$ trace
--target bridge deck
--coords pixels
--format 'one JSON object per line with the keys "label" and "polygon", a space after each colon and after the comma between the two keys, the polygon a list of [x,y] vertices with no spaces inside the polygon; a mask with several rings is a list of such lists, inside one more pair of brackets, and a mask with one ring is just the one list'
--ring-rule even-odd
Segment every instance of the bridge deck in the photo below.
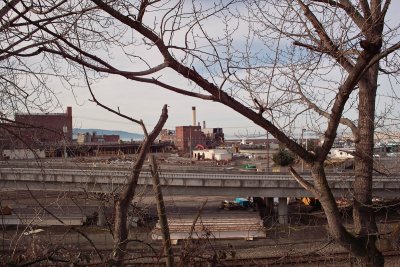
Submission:
{"label": "bridge deck", "polygon": [[[247,196],[293,197],[310,196],[310,193],[305,190],[288,174],[253,172],[196,172],[160,171],[160,180],[165,195],[200,195]],[[3,167],[0,171],[0,186],[4,189],[24,189],[28,187],[33,190],[59,190],[109,192],[118,192],[125,186],[130,179],[131,171],[127,169],[118,169],[114,170],[98,168],[86,169],[41,168]],[[396,176],[380,176],[376,175],[373,182],[373,191],[375,196],[386,197],[397,197],[400,190],[400,179]],[[328,180],[333,192],[337,196],[351,195],[354,178],[351,174],[341,173],[343,174],[329,174]],[[151,174],[147,171],[143,171],[139,177],[138,188],[142,192],[152,190]],[[312,183],[312,178],[307,174],[303,177]]]}

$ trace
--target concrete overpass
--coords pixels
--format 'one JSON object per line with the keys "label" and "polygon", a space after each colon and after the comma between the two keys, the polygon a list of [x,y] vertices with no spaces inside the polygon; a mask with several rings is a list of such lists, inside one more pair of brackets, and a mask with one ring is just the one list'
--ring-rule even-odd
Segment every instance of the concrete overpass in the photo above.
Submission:
{"label": "concrete overpass", "polygon": [[[287,197],[297,197],[312,196],[309,192],[305,190],[288,174],[228,171],[210,172],[210,170],[204,172],[189,170],[182,172],[171,170],[160,171],[160,178],[164,195],[190,195],[240,197],[250,196],[275,197],[279,198],[279,206],[280,222],[285,223],[287,219]],[[130,170],[122,168],[109,169],[99,168],[57,168],[17,167],[3,166],[0,170],[0,186],[1,190],[46,190],[71,191],[101,192],[105,193],[120,192],[129,180]],[[388,198],[394,198],[400,196],[400,176],[375,176],[373,184],[373,195]],[[352,174],[328,174],[328,180],[333,192],[336,197],[351,197],[352,186],[354,179]],[[152,186],[151,177],[149,171],[142,171],[138,183],[137,194],[148,194],[152,192]],[[312,182],[310,175],[305,175],[306,180]]]}
{"label": "concrete overpass", "polygon": [[[295,197],[312,196],[309,192],[305,190],[288,174],[253,172],[236,172],[232,171],[218,172],[198,172],[189,171],[181,172],[169,170],[160,172],[160,178],[163,189],[164,195],[191,195],[214,196],[257,196],[280,197]],[[31,190],[60,190],[98,192],[118,192],[128,182],[130,171],[125,169],[110,170],[91,168],[93,169],[60,169],[44,168],[2,167],[0,171],[0,188],[7,189],[19,189],[26,190],[28,186]],[[398,197],[400,192],[400,176],[374,176],[373,191],[374,196],[389,198]],[[328,180],[333,192],[336,197],[350,196],[354,179],[351,174],[342,173],[340,174],[328,174]],[[151,190],[151,177],[149,171],[144,171],[140,174],[138,191]],[[305,175],[306,180],[312,182],[311,176]]]}

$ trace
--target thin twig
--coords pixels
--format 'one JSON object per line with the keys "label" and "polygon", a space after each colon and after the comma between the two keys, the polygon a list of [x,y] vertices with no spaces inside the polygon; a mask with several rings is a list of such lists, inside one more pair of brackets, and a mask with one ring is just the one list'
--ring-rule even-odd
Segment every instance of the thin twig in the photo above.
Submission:
{"label": "thin twig", "polygon": [[[45,207],[42,204],[33,194],[31,190],[29,189],[28,185],[26,185],[27,189],[31,196],[40,207],[45,211],[52,217],[58,221],[65,226],[66,226],[65,222],[64,222]],[[84,233],[80,230],[73,226],[71,226],[70,229],[73,230],[81,235],[86,239],[88,240],[88,241],[95,250],[102,262],[103,262],[103,257],[92,240]]]}

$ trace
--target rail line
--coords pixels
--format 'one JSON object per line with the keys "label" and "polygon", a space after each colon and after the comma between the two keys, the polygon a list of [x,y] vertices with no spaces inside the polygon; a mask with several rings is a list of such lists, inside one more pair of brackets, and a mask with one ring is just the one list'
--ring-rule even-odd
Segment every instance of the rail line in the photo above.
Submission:
{"label": "rail line", "polygon": [[[311,242],[294,242],[284,244],[285,247],[281,248],[276,245],[265,246],[259,247],[255,245],[241,246],[245,251],[251,249],[255,251],[260,250],[260,252],[269,250],[268,247],[277,251],[276,255],[265,256],[265,257],[260,256],[252,258],[248,257],[244,258],[240,256],[240,249],[236,250],[235,256],[231,253],[233,250],[225,245],[216,245],[212,246],[212,250],[205,251],[202,254],[200,250],[198,255],[192,255],[193,266],[210,266],[206,264],[212,264],[212,266],[241,266],[245,267],[252,266],[334,266],[354,266],[358,260],[346,251],[342,251],[328,254],[316,253],[312,251],[301,253],[291,253],[285,250],[286,246],[297,245],[307,247]],[[148,247],[144,247],[133,249],[128,247],[126,255],[131,256],[123,263],[133,266],[165,266],[162,256],[162,246],[160,244],[152,244],[154,251]],[[386,266],[396,266],[400,258],[400,250],[391,250],[383,252],[385,258]],[[84,247],[68,247],[69,253],[74,252],[83,254],[88,253],[96,256],[93,248]],[[179,245],[173,247],[176,264],[180,262],[182,247]],[[102,249],[98,249],[105,258],[110,255],[112,249]],[[100,264],[99,259],[91,258],[91,264]],[[21,249],[15,249],[13,252],[17,254],[26,251]],[[8,253],[8,250],[0,250],[0,253]]]}

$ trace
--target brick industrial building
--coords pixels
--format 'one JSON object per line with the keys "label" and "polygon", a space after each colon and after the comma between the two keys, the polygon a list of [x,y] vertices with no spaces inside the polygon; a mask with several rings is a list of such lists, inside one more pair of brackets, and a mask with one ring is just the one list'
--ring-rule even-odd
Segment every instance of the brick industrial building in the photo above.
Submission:
{"label": "brick industrial building", "polygon": [[188,126],[176,126],[175,131],[163,129],[159,137],[160,141],[164,142],[168,141],[175,144],[176,148],[185,153],[191,152],[195,147],[199,145],[204,148],[213,148],[219,145],[224,142],[224,134],[222,128],[206,128],[205,121],[203,121],[203,127],[199,126],[201,124],[196,122],[196,108],[192,106],[192,112],[193,118],[192,125]]}
{"label": "brick industrial building", "polygon": [[203,132],[201,130],[201,126],[177,126],[176,128],[176,132],[175,145],[178,149],[184,152],[190,152],[195,146],[200,145],[205,146],[205,136]]}
{"label": "brick industrial building", "polygon": [[[53,157],[68,157],[91,156],[128,154],[137,153],[142,142],[131,142],[125,143],[120,141],[120,135],[100,135],[95,132],[91,133],[84,133],[78,136],[77,143],[73,139],[72,116],[72,107],[67,107],[67,113],[15,114],[14,121],[5,123],[0,121],[0,159],[19,159]],[[160,152],[165,150],[169,145],[162,144],[153,144],[150,149],[151,152]]]}
{"label": "brick industrial building", "polygon": [[66,113],[45,113],[15,114],[14,122],[2,124],[0,131],[0,138],[2,149],[22,149],[26,148],[35,149],[42,149],[45,147],[58,145],[64,142],[68,143],[72,143],[72,107],[67,107]]}
{"label": "brick industrial building", "polygon": [[[135,153],[137,149],[136,144],[132,144],[120,141],[119,135],[99,135],[94,132],[78,134],[75,144],[72,139],[72,107],[67,107],[66,113],[16,114],[14,122],[0,124],[0,150],[27,150],[34,149],[41,152],[43,157],[51,157],[95,155],[103,151],[104,154]],[[164,129],[160,134],[159,139],[161,142],[154,147],[157,151],[166,149],[173,144],[181,151],[187,153],[192,151],[199,145],[205,148],[217,147],[224,139],[222,128],[205,128],[205,122],[203,122],[203,129],[196,121],[196,110],[193,106],[193,125],[187,126],[177,126],[174,131]]]}
{"label": "brick industrial building", "polygon": [[92,133],[87,132],[85,133],[79,133],[77,136],[77,144],[81,145],[84,144],[118,144],[120,141],[120,136],[118,135],[97,134],[96,132],[92,132]]}

